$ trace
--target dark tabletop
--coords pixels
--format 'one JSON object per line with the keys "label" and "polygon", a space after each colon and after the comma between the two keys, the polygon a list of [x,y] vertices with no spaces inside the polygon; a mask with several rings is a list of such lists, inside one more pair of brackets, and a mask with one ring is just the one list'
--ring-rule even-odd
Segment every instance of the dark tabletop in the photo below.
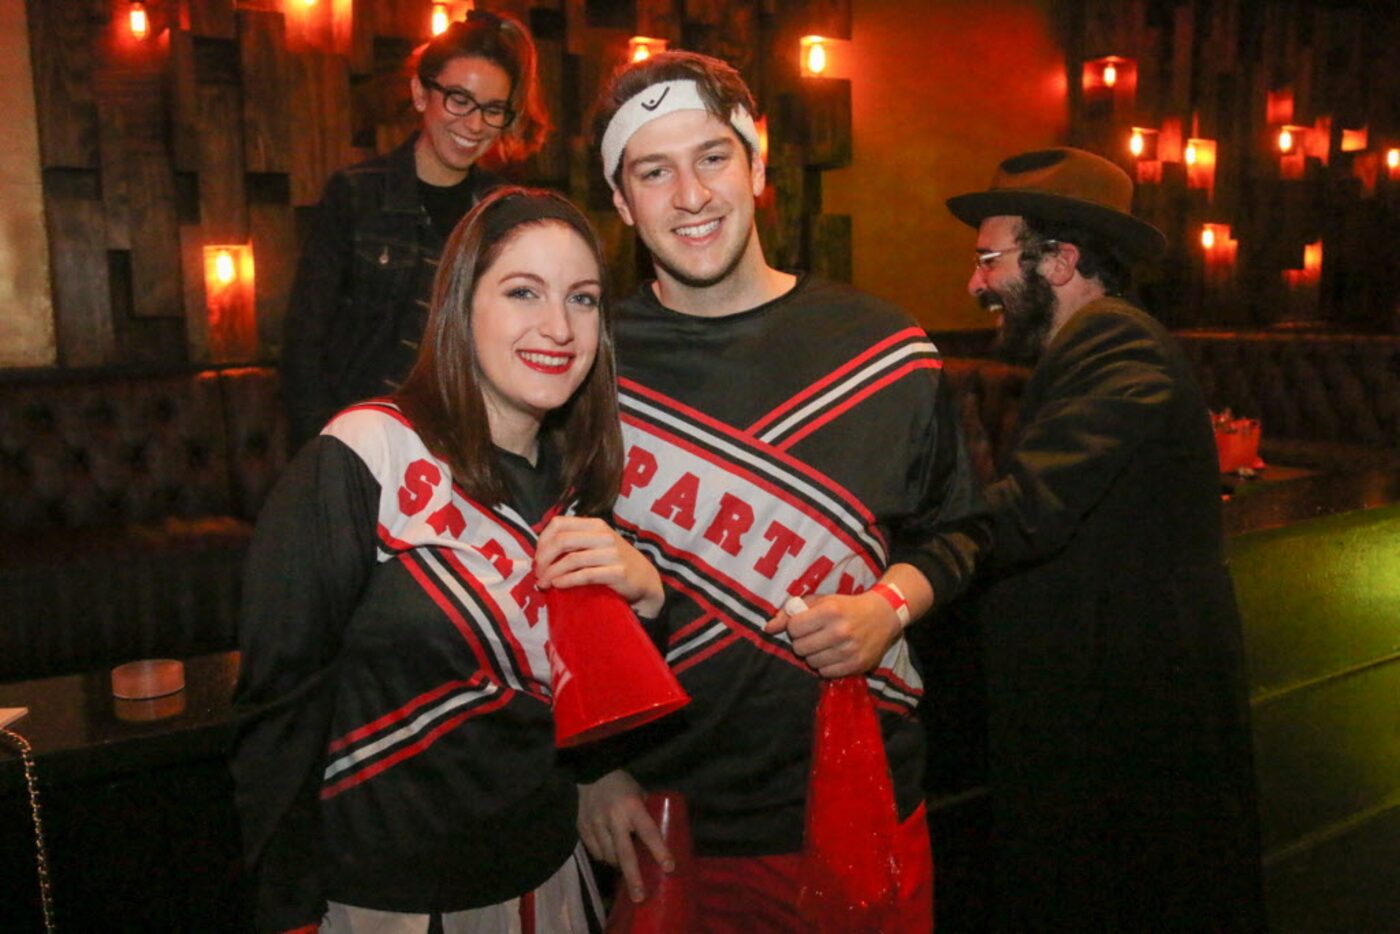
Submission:
{"label": "dark tabletop", "polygon": [[[238,666],[238,653],[230,652],[184,659],[186,687],[175,694],[149,701],[123,701],[112,696],[109,670],[0,685],[0,707],[29,707],[29,713],[8,727],[31,742],[43,782],[91,779],[197,758],[223,756],[230,734],[229,708]],[[19,756],[0,746],[0,794],[13,792],[23,787]]]}
{"label": "dark tabletop", "polygon": [[1364,509],[1376,508],[1400,501],[1400,469],[1372,468],[1355,471],[1322,472],[1278,465],[1269,467],[1253,478],[1224,477],[1225,496],[1223,519],[1225,534],[1229,537],[1280,527],[1305,520]]}

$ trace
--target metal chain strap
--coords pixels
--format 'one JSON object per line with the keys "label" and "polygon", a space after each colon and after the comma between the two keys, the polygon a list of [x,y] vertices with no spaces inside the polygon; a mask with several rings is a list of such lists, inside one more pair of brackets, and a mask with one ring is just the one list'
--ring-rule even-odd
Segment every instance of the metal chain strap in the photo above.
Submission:
{"label": "metal chain strap", "polygon": [[9,729],[0,728],[0,740],[14,748],[20,755],[28,795],[34,831],[37,873],[45,931],[49,934],[55,932],[50,875],[37,780],[31,745],[23,736]]}

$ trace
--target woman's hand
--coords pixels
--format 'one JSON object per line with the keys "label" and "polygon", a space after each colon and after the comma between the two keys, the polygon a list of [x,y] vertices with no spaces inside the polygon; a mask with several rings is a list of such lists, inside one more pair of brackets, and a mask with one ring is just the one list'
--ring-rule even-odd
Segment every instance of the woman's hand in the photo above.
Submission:
{"label": "woman's hand", "polygon": [[595,858],[619,868],[623,875],[629,895],[634,902],[640,902],[649,894],[645,890],[634,837],[642,843],[666,873],[675,870],[675,860],[668,848],[655,821],[646,808],[643,790],[627,771],[615,770],[591,785],[579,785],[578,828],[581,840]]}
{"label": "woman's hand", "polygon": [[535,577],[540,589],[552,587],[566,588],[587,584],[600,584],[610,587],[624,599],[639,616],[650,618],[659,612],[665,598],[659,573],[643,555],[601,519],[572,516],[556,516],[545,528],[538,541],[535,558]]}

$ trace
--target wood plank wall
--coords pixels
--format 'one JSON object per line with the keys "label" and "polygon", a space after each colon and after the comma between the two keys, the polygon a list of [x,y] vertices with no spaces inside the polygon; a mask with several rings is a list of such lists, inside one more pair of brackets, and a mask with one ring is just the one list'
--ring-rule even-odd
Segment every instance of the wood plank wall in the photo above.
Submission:
{"label": "wood plank wall", "polygon": [[[430,0],[147,0],[152,37],[137,42],[127,29],[128,0],[27,0],[59,366],[201,364],[275,359],[300,229],[331,170],[393,146],[415,123],[406,92],[410,55],[428,34]],[[1400,172],[1386,169],[1384,150],[1400,146],[1400,71],[1388,65],[1400,38],[1400,15],[1377,15],[1362,3],[1294,0],[1063,0],[1053,5],[1067,54],[1070,143],[1102,152],[1140,178],[1137,211],[1169,233],[1172,251],[1141,283],[1147,304],[1173,327],[1325,325],[1352,331],[1400,331]],[[629,288],[646,259],[614,212],[586,138],[587,113],[600,82],[623,57],[631,34],[649,35],[731,60],[746,76],[769,117],[771,195],[762,202],[758,222],[771,262],[850,278],[851,218],[821,214],[823,171],[849,164],[853,144],[849,80],[800,78],[797,40],[808,33],[851,39],[851,0],[499,0],[492,7],[525,20],[538,37],[545,94],[558,129],[544,150],[520,170],[521,180],[558,187],[590,209],[607,243],[619,288]],[[248,244],[254,253],[256,322],[212,321],[206,306],[202,249],[211,244]],[[1191,135],[1216,140],[1218,157],[1212,189],[1190,188],[1181,148]],[[1084,65],[1111,54],[1130,60],[1132,77],[1107,93],[1081,82]],[[1309,128],[1302,153],[1284,158],[1275,147],[1280,120],[1268,118],[1269,100],[1292,100],[1291,126]],[[1160,159],[1138,161],[1126,147],[1132,126],[1158,130]],[[1228,224],[1232,241],[1208,253],[1199,243],[1206,222]],[[1362,149],[1348,142],[1364,129]]]}
{"label": "wood plank wall", "polygon": [[[58,366],[174,366],[275,360],[301,231],[328,175],[338,167],[393,147],[416,124],[407,93],[411,54],[429,36],[430,0],[225,0],[147,0],[152,35],[141,41],[129,34],[127,0],[27,0],[39,127],[43,193],[53,269]],[[821,172],[850,163],[851,131],[849,81],[799,78],[798,38],[811,33],[850,39],[849,0],[502,0],[489,7],[523,19],[539,39],[541,79],[557,130],[544,150],[518,171],[521,180],[559,188],[589,208],[606,241],[619,289],[631,289],[642,259],[632,233],[617,218],[586,137],[588,110],[602,80],[625,56],[629,36],[647,35],[726,58],[740,68],[770,114],[776,195],[765,201],[760,220],[773,262],[850,276],[850,221],[820,214]],[[252,323],[206,308],[204,246],[251,245],[255,266]],[[448,6],[459,17],[468,5],[458,0]]]}
{"label": "wood plank wall", "polygon": [[[1172,326],[1321,327],[1350,331],[1400,332],[1400,170],[1387,170],[1385,150],[1400,146],[1400,70],[1394,66],[1394,50],[1400,46],[1400,8],[1393,4],[1296,0],[1074,0],[1058,5],[1067,52],[1072,142],[1111,157],[1139,179],[1137,211],[1167,232],[1172,245],[1167,261],[1144,284],[1148,304]],[[1189,187],[1181,146],[1193,135],[1217,142],[1217,161],[1213,190]],[[1136,85],[1121,80],[1113,93],[1083,82],[1084,66],[1106,56],[1121,56],[1135,63]],[[1137,159],[1127,150],[1132,126],[1159,130],[1162,159]],[[1221,241],[1209,252],[1200,243],[1203,224],[1228,224],[1235,247]],[[1286,158],[1276,142],[1284,125],[1306,130]],[[1307,269],[1321,243],[1321,269]],[[1291,101],[1292,115],[1276,105]]]}

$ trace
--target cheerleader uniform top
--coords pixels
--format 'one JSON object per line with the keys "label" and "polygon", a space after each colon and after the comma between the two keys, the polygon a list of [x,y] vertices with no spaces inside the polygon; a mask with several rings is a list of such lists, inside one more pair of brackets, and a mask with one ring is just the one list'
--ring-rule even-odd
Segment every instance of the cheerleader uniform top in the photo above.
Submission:
{"label": "cheerleader uniform top", "polygon": [[511,494],[510,504],[478,504],[453,483],[449,466],[430,453],[404,415],[389,401],[371,401],[343,411],[297,455],[277,485],[259,518],[247,564],[239,638],[243,664],[235,697],[237,729],[231,762],[248,863],[255,879],[258,929],[285,929],[319,921],[327,900],[397,912],[454,911],[502,902],[535,888],[566,860],[576,845],[576,784],[554,759],[544,603],[531,571],[537,533],[559,509],[558,463],[544,442],[537,467],[505,451],[497,451]]}
{"label": "cheerleader uniform top", "polygon": [[[794,653],[786,634],[769,635],[762,628],[791,595],[857,593],[874,584],[890,563],[906,562],[920,569],[943,606],[963,589],[987,540],[986,517],[937,352],[928,335],[896,307],[858,290],[807,274],[787,293],[756,308],[717,318],[691,316],[663,307],[648,284],[622,304],[616,341],[626,464],[614,521],[660,569],[668,596],[657,625],[667,658],[693,702],[671,718],[620,740],[610,764],[622,763],[646,788],[681,790],[690,803],[695,844],[700,855],[747,856],[797,852],[800,848],[819,675]],[[923,688],[914,658],[902,636],[866,679],[879,715],[901,819],[923,800],[924,736],[914,712]]]}

